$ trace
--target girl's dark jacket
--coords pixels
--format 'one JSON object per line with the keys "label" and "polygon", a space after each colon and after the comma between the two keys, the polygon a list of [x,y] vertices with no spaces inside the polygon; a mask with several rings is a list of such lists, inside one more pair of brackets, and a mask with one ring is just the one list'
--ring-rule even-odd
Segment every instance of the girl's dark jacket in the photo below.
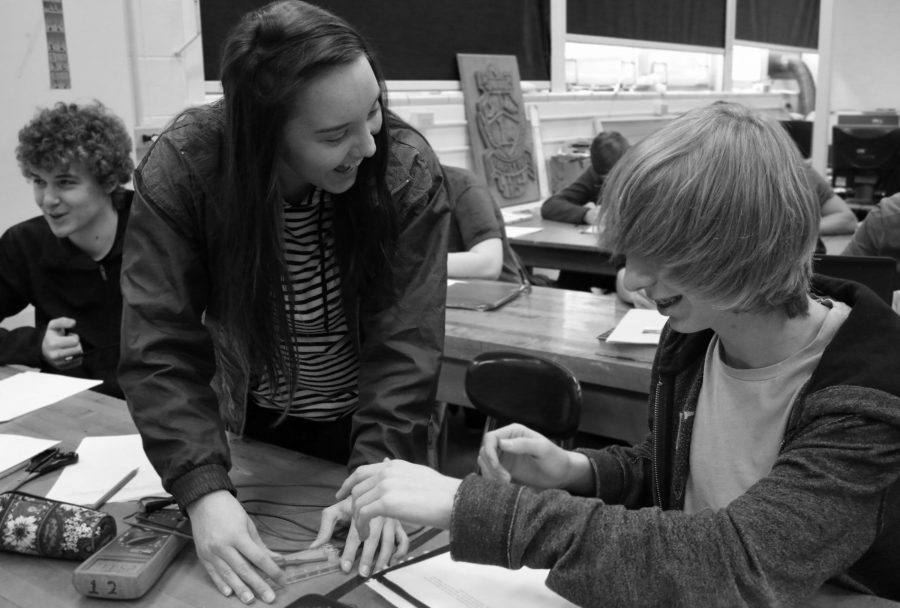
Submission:
{"label": "girl's dark jacket", "polygon": [[[219,324],[222,283],[212,270],[228,243],[222,243],[219,214],[223,110],[218,102],[179,120],[156,141],[133,176],[136,194],[130,229],[126,236],[123,270],[123,337],[120,381],[149,458],[182,508],[202,495],[220,489],[234,490],[227,473],[232,463],[225,431],[243,432],[250,374],[233,355],[228,329]],[[390,114],[390,143],[387,182],[400,224],[389,297],[358,294],[344,284],[344,305],[360,364],[358,409],[353,413],[351,468],[390,457],[425,462],[427,425],[432,414],[443,345],[446,286],[446,240],[450,212],[442,185],[440,164],[424,138]],[[338,241],[338,257],[345,272],[350,243]]]}

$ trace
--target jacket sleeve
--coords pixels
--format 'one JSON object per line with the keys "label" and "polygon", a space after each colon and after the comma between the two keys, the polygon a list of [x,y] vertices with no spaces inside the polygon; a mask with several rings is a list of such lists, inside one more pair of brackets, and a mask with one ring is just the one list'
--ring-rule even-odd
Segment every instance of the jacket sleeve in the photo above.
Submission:
{"label": "jacket sleeve", "polygon": [[[550,568],[547,586],[578,605],[594,605],[599,601],[612,606],[791,606],[814,593],[825,581],[843,573],[871,548],[877,536],[897,527],[897,472],[900,468],[900,425],[894,420],[848,415],[823,416],[808,422],[798,438],[790,440],[769,474],[724,509],[690,514],[653,507],[633,510],[589,498],[573,497],[563,491],[534,492],[526,488],[469,475],[457,491],[450,528],[452,558],[515,568]],[[873,390],[837,388],[820,399],[892,400],[883,411],[900,406],[898,399]],[[895,575],[896,553],[890,570],[883,571]]]}
{"label": "jacket sleeve", "polygon": [[379,462],[385,457],[395,457],[421,463],[426,463],[428,423],[435,409],[435,397],[443,348],[447,274],[447,237],[450,219],[450,212],[437,158],[424,139],[403,128],[394,129],[398,131],[393,145],[401,147],[393,157],[402,161],[409,178],[392,193],[398,212],[399,231],[392,273],[393,296],[388,307],[372,307],[371,302],[364,302],[360,315],[362,339],[360,358],[359,403],[353,417],[351,469],[363,464]]}
{"label": "jacket sleeve", "polygon": [[219,489],[234,491],[226,472],[230,466],[229,453],[217,399],[209,385],[215,369],[211,339],[202,321],[210,285],[204,237],[196,213],[196,191],[187,175],[178,151],[165,140],[160,140],[135,175],[135,197],[124,245],[121,283],[123,292],[122,343],[119,378],[133,418],[141,434],[146,454],[162,478],[164,487],[175,496],[182,508],[204,494]]}
{"label": "jacket sleeve", "polygon": [[[22,311],[31,303],[27,269],[33,266],[37,261],[24,259],[24,254],[16,244],[15,228],[11,228],[0,239],[0,319],[4,319]],[[0,328],[0,364],[20,364],[36,367],[44,365],[41,349],[45,328],[26,326],[13,329]]]}
{"label": "jacket sleeve", "polygon": [[545,219],[576,224],[584,224],[584,217],[587,210],[583,207],[587,202],[597,202],[601,183],[591,167],[588,167],[576,180],[557,193],[545,200],[541,208],[541,215]]}

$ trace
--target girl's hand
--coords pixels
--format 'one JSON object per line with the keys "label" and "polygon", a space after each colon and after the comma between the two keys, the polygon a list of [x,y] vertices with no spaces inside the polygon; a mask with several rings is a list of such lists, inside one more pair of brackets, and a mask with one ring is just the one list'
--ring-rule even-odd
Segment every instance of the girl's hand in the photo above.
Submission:
{"label": "girl's hand", "polygon": [[280,584],[283,578],[283,572],[273,560],[274,554],[262,542],[253,523],[237,499],[224,489],[206,495],[189,504],[187,508],[191,523],[191,527],[198,558],[221,593],[226,596],[234,594],[245,604],[251,604],[256,596],[268,604],[275,600],[275,593],[258,571],[261,571]]}
{"label": "girl's hand", "polygon": [[351,503],[352,520],[361,538],[371,537],[370,527],[377,525],[376,517],[395,518],[408,523],[445,529],[449,527],[452,504],[461,480],[444,476],[425,466],[412,464],[402,460],[391,460],[381,463],[359,467],[343,484],[337,494],[337,499],[349,499]]}
{"label": "girl's hand", "polygon": [[[384,568],[394,561],[403,557],[408,553],[409,539],[400,522],[393,518],[376,517],[370,522],[367,534],[361,535],[356,525],[350,526],[341,559],[341,567],[344,572],[351,572],[362,537],[364,540],[358,570],[359,574],[365,577]],[[326,543],[331,537],[338,522],[349,522],[353,520],[353,499],[348,497],[323,510],[318,536],[309,547],[316,548]],[[373,569],[372,562],[376,556],[378,551]]]}

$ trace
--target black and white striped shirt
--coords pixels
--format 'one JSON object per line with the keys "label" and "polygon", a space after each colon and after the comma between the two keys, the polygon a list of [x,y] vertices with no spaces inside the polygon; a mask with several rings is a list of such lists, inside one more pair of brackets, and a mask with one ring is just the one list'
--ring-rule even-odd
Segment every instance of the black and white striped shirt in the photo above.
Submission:
{"label": "black and white striped shirt", "polygon": [[251,400],[263,407],[282,411],[289,401],[288,415],[322,421],[336,420],[356,408],[358,397],[359,362],[350,334],[341,296],[341,281],[333,229],[333,200],[331,194],[315,189],[302,205],[284,205],[284,251],[296,307],[291,311],[289,298],[284,302],[292,333],[292,345],[282,344],[282,351],[293,347],[298,367],[298,375],[293,396],[288,396],[288,382],[280,376],[274,384],[265,376],[261,377],[258,385],[251,390]]}

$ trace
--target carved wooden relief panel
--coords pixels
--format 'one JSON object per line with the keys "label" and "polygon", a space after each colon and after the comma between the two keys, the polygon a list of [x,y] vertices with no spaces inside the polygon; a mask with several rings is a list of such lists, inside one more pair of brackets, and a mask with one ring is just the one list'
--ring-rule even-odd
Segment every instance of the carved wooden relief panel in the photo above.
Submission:
{"label": "carved wooden relief panel", "polygon": [[531,131],[522,97],[517,61],[515,56],[458,54],[457,58],[463,92],[474,170],[483,177],[502,206],[540,200],[540,194]]}

